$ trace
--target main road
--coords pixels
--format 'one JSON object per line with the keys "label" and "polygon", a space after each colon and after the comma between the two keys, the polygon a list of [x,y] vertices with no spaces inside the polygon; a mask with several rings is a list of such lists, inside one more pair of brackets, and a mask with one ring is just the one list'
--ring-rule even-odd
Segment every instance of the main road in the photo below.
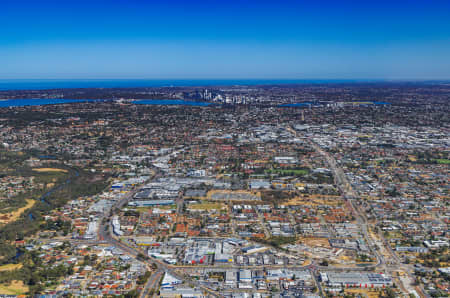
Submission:
{"label": "main road", "polygon": [[[335,159],[327,152],[321,148],[310,138],[307,139],[310,144],[324,159],[333,173],[337,186],[346,200],[348,201],[352,209],[353,214],[355,214],[358,223],[361,227],[365,240],[371,250],[377,258],[377,265],[371,266],[372,268],[380,266],[385,272],[389,272],[392,276],[393,270],[404,269],[410,280],[414,280],[414,278],[410,266],[403,266],[398,257],[387,242],[382,235],[382,237],[384,242],[388,249],[392,255],[396,267],[388,266],[382,254],[379,254],[374,243],[367,230],[368,223],[365,214],[354,205],[354,201],[357,197],[343,170],[338,166]],[[421,297],[430,297],[425,292],[422,287],[418,287],[419,293]],[[286,128],[297,137],[297,132],[291,127]],[[404,289],[406,287],[402,285]]]}
{"label": "main road", "polygon": [[[377,264],[376,266],[380,265],[384,266],[385,262],[383,257],[377,251],[371,237],[370,236],[367,229],[367,221],[366,216],[362,216],[361,211],[356,208],[353,201],[357,198],[356,194],[348,180],[344,172],[337,164],[335,159],[327,152],[320,148],[312,139],[308,138],[307,140],[314,150],[320,154],[328,165],[333,174],[335,181],[335,183],[343,196],[347,201],[350,205],[352,212],[356,219],[358,224],[361,228],[365,242],[373,254],[377,259]],[[297,137],[297,133],[291,126],[287,129]]]}
{"label": "main road", "polygon": [[[113,246],[117,247],[136,259],[143,252],[134,247],[128,245],[122,242],[113,235],[113,230],[110,221],[111,217],[116,209],[119,209],[128,203],[139,190],[138,188],[130,191],[110,208],[112,212],[101,219],[101,225],[99,229],[99,238]],[[216,297],[220,297],[220,294],[202,285],[196,280],[184,275],[179,274],[176,270],[164,262],[154,258],[146,257],[144,261],[148,266],[152,266],[160,269],[150,277],[145,285],[140,297],[146,297],[152,288],[156,290],[158,283],[163,272],[168,273],[178,279],[186,281],[200,288],[209,294]],[[157,171],[154,175],[152,179],[156,179],[161,176],[161,172]]]}

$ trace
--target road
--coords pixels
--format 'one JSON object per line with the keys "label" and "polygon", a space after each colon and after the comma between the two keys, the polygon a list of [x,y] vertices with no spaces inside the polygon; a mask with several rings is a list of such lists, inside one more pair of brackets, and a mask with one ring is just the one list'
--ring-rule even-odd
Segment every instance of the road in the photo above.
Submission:
{"label": "road", "polygon": [[[367,220],[365,216],[361,216],[362,212],[356,208],[355,209],[354,201],[357,197],[343,170],[338,166],[335,159],[327,152],[323,151],[312,139],[308,139],[309,144],[322,156],[328,165],[333,174],[336,184],[341,193],[350,205],[352,212],[356,219],[358,224],[361,228],[363,234],[364,240],[374,256],[376,256],[377,260],[377,264],[375,266],[383,265],[384,267],[385,262],[383,256],[381,255],[374,249],[375,245],[372,240],[368,232],[367,224]],[[287,130],[291,131],[297,138],[297,133],[294,129],[290,128]]]}
{"label": "road", "polygon": [[[145,254],[137,248],[124,244],[113,235],[112,226],[109,220],[104,220],[101,217],[101,225],[99,229],[99,239],[102,239],[111,245],[119,248],[129,255],[135,258],[140,254]],[[157,272],[168,273],[178,279],[186,281],[196,286],[211,295],[216,297],[220,297],[220,294],[202,285],[196,280],[193,279],[188,276],[183,276],[177,272],[175,268],[157,259],[155,259],[150,257],[144,261],[147,266],[155,266],[160,269]],[[117,209],[119,209],[125,205],[128,201],[132,199],[135,193],[139,191],[139,189],[135,189],[126,194],[126,195],[112,206],[112,213]],[[148,280],[144,287],[144,295],[146,295],[152,288],[156,290],[159,280],[154,273]],[[163,173],[157,171],[152,179],[158,179]],[[105,215],[105,219],[110,219],[109,215]]]}
{"label": "road", "polygon": [[[383,238],[385,245],[391,253],[394,266],[388,266],[382,254],[379,253],[375,248],[375,244],[370,236],[368,232],[368,225],[367,218],[361,210],[355,206],[354,202],[357,197],[343,170],[338,166],[334,158],[327,152],[323,150],[315,143],[311,140],[309,140],[314,149],[324,157],[333,173],[335,176],[336,182],[345,198],[350,204],[356,217],[358,224],[360,225],[366,242],[370,248],[372,253],[377,257],[378,263],[376,267],[380,266],[383,270],[393,276],[394,271],[401,269],[406,272],[410,280],[414,280],[415,278],[410,267],[401,263],[401,261],[391,247],[389,243]],[[421,297],[429,297],[421,286],[417,288],[418,292]],[[406,285],[402,285],[402,288],[407,288]]]}
{"label": "road", "polygon": [[[401,268],[411,277],[411,269],[402,265],[399,259],[387,243],[388,247],[396,263],[396,267],[387,266],[383,255],[373,248],[376,246],[368,232],[368,227],[367,218],[364,214],[354,203],[357,197],[343,170],[337,165],[336,161],[331,155],[320,148],[313,140],[309,139],[311,145],[324,159],[333,173],[335,179],[335,183],[350,206],[357,222],[360,227],[365,241],[372,253],[377,259],[377,263],[373,265],[362,267],[343,267],[335,268],[331,266],[326,267],[313,264],[307,266],[291,265],[239,266],[234,264],[219,266],[195,266],[195,268],[188,266],[175,266],[167,264],[160,260],[152,258],[148,258],[143,261],[149,269],[156,266],[158,269],[151,275],[142,289],[140,297],[149,297],[152,289],[156,292],[159,286],[159,282],[164,274],[168,273],[178,279],[189,282],[212,296],[220,297],[221,294],[206,287],[197,281],[189,277],[189,269],[197,269],[201,268],[208,269],[267,269],[288,268],[300,270],[309,270],[314,277],[320,292],[324,293],[316,276],[317,270],[328,271],[326,270],[341,271],[360,271],[366,269],[378,269],[382,268],[385,272],[392,272]],[[99,228],[98,240],[85,240],[73,239],[67,240],[73,243],[97,244],[101,243],[105,243],[119,248],[130,256],[136,258],[140,255],[145,253],[138,248],[122,242],[114,236],[110,220],[115,210],[119,210],[128,203],[139,190],[138,188],[130,191],[113,205],[110,213],[103,216],[100,220],[101,224]],[[177,211],[181,214],[183,203],[182,198],[177,198]],[[162,176],[162,172],[157,169],[151,179],[156,179]],[[261,214],[259,214],[260,221],[263,225],[264,233],[269,234]],[[176,270],[184,270],[183,275]],[[291,129],[296,136],[298,134]]]}
{"label": "road", "polygon": [[156,293],[156,290],[159,285],[158,284],[162,277],[164,273],[164,271],[158,270],[152,274],[149,278],[142,291],[140,297],[142,298],[147,297],[151,297],[150,292],[153,288],[154,289]]}
{"label": "road", "polygon": [[[392,262],[394,266],[388,266],[382,254],[379,253],[375,248],[376,246],[368,232],[368,222],[364,212],[355,207],[354,200],[356,200],[357,196],[346,176],[344,172],[337,164],[335,159],[327,151],[322,150],[313,140],[309,139],[308,140],[310,144],[324,159],[333,173],[336,184],[344,198],[348,201],[357,220],[358,225],[360,225],[366,242],[371,251],[376,257],[378,261],[376,265],[370,266],[375,268],[380,267],[386,272],[388,272],[393,276],[394,271],[400,269],[404,270],[410,279],[415,280],[410,266],[407,266],[401,263],[401,261],[384,238],[383,239],[385,245],[390,252],[394,261]],[[429,297],[423,289],[422,287],[417,287],[420,297]],[[297,132],[291,127],[286,128],[297,137]],[[406,288],[406,286],[401,284],[402,288]]]}

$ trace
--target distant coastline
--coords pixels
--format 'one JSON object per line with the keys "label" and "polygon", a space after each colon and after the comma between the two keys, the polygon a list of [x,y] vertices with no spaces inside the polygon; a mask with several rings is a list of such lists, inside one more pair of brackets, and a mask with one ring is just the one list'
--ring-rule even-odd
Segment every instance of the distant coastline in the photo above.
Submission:
{"label": "distant coastline", "polygon": [[79,103],[94,102],[105,101],[107,100],[85,99],[1,99],[0,102],[0,108],[18,107],[33,106],[49,105],[56,104]]}
{"label": "distant coastline", "polygon": [[[57,104],[80,103],[95,102],[106,102],[112,100],[100,99],[4,99],[0,101],[0,108],[18,107],[33,106],[52,105]],[[152,99],[148,100],[137,100],[131,101],[131,103],[141,105],[174,105],[193,106],[197,106],[204,107],[214,105],[214,103],[206,102],[183,100],[159,99]]]}
{"label": "distant coastline", "polygon": [[[194,79],[190,80],[186,79],[102,79],[72,79],[74,80],[59,79],[0,79],[0,91],[17,90],[34,90],[57,89],[84,88],[134,88],[157,87],[179,87],[224,86],[244,86],[267,85],[287,85],[322,84],[336,84],[369,83],[388,83],[394,81],[361,79],[345,79],[341,80],[337,79],[248,79]],[[406,81],[397,81],[400,82],[408,82]]]}

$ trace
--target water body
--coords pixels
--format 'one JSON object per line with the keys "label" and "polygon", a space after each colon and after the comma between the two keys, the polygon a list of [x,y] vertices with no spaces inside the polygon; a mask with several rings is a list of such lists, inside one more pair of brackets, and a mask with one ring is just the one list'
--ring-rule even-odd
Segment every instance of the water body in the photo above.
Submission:
{"label": "water body", "polygon": [[371,105],[390,105],[392,104],[388,102],[374,101],[363,101],[365,100],[361,101],[349,102],[350,104],[353,103],[356,105],[360,105],[364,106]]}
{"label": "water body", "polygon": [[320,104],[309,102],[301,102],[303,103],[298,103],[282,104],[278,106],[281,107],[299,107],[297,108],[306,107],[315,106],[319,106]]}
{"label": "water body", "polygon": [[[39,199],[41,202],[47,205],[50,205],[50,203],[45,199],[54,192],[64,187],[68,184],[71,183],[71,178],[69,178],[61,184],[57,186],[56,186],[41,196]],[[29,219],[33,221],[34,220],[34,216],[30,212],[28,215]],[[75,171],[75,177],[77,177],[79,176],[79,172],[77,171]]]}
{"label": "water body", "polygon": [[379,105],[391,105],[391,103],[387,102],[372,101],[372,104]]}
{"label": "water body", "polygon": [[180,100],[160,99],[157,99],[153,100],[138,100],[131,102],[135,104],[150,105],[175,105],[194,106],[208,106],[213,105],[213,103],[205,102],[194,101]]}
{"label": "water body", "polygon": [[42,155],[38,156],[40,159],[56,159],[56,157],[51,155]]}
{"label": "water body", "polygon": [[236,85],[240,86],[263,85],[286,84],[329,84],[368,82],[374,81],[362,80],[301,80],[259,79],[218,79],[214,80],[198,79],[189,80],[185,79],[163,80],[147,80],[143,79],[139,80],[128,80],[118,79],[104,80],[100,79],[86,80],[81,79],[75,80],[34,80],[30,79],[26,80],[6,80],[0,80],[0,90],[36,90],[51,89],[74,88],[128,88],[151,87],[164,87],[175,86],[179,87],[186,86],[225,86]]}
{"label": "water body", "polygon": [[24,253],[21,249],[16,248],[16,254],[12,259],[12,261],[15,261],[19,259]]}
{"label": "water body", "polygon": [[[295,107],[300,108],[313,106],[314,107],[321,106],[321,104],[319,103],[305,102],[301,102],[303,103],[298,103],[282,104],[278,106],[281,107]],[[366,101],[358,103],[360,105],[390,105],[392,104],[387,102],[373,101]]]}
{"label": "water body", "polygon": [[6,100],[0,100],[0,108],[3,107],[12,107],[35,106],[46,105],[61,104],[73,103],[92,102],[97,102],[104,101],[106,100],[88,99],[10,99]]}

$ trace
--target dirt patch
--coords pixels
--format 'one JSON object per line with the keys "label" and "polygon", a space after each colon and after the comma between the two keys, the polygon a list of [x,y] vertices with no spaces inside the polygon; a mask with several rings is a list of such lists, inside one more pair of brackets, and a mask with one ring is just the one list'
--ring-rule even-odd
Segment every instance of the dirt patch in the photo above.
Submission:
{"label": "dirt patch", "polygon": [[380,291],[369,289],[344,289],[345,293],[360,294],[364,296],[364,295],[368,295],[365,297],[374,298],[379,298],[381,293]]}
{"label": "dirt patch", "polygon": [[304,238],[300,238],[299,243],[303,243],[309,246],[314,247],[318,247],[331,248],[330,244],[327,238],[309,237],[302,237]]}
{"label": "dirt patch", "polygon": [[294,197],[284,204],[287,205],[302,205],[311,206],[326,205],[333,206],[342,205],[343,201],[342,200],[339,196],[319,195],[311,195],[307,197],[302,196],[300,197]]}
{"label": "dirt patch", "polygon": [[295,193],[290,191],[274,190],[266,190],[261,192],[261,197],[263,201],[268,203],[275,204],[281,204],[286,205],[286,201],[287,202],[292,199],[295,195]]}
{"label": "dirt patch", "polygon": [[68,173],[68,171],[64,169],[56,168],[34,168],[33,171],[40,172],[59,172]]}
{"label": "dirt patch", "polygon": [[6,283],[0,284],[0,294],[5,295],[22,295],[28,292],[28,286],[24,285],[23,281],[14,280],[9,283]]}
{"label": "dirt patch", "polygon": [[10,271],[22,268],[24,266],[21,264],[8,264],[0,266],[0,272],[5,271]]}
{"label": "dirt patch", "polygon": [[24,212],[28,209],[32,207],[33,207],[36,202],[35,200],[30,199],[26,199],[27,204],[23,207],[16,210],[12,212],[0,215],[0,224],[6,224],[10,222],[12,222],[18,219],[22,214]]}

